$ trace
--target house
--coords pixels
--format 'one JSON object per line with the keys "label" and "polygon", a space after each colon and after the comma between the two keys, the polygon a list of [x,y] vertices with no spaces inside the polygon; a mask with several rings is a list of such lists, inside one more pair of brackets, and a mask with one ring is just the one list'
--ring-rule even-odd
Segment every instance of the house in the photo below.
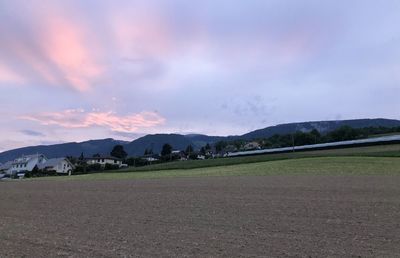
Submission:
{"label": "house", "polygon": [[13,161],[9,161],[1,165],[0,166],[0,174],[5,173],[10,173],[10,170],[12,166]]}
{"label": "house", "polygon": [[141,158],[147,161],[148,162],[154,162],[159,160],[159,156],[156,154],[149,154],[145,155]]}
{"label": "house", "polygon": [[114,165],[118,165],[120,168],[122,165],[122,160],[118,158],[110,156],[101,156],[97,157],[87,158],[86,160],[88,165],[100,164],[103,168],[107,165],[106,164]]}
{"label": "house", "polygon": [[243,150],[252,150],[261,149],[261,147],[259,143],[257,142],[250,142],[246,144],[245,144],[243,148],[245,149]]}
{"label": "house", "polygon": [[201,160],[205,160],[206,158],[206,156],[201,154],[198,154],[197,157],[197,159]]}
{"label": "house", "polygon": [[47,158],[42,154],[37,154],[33,155],[29,155],[23,156],[12,161],[11,166],[8,171],[10,171],[7,173],[14,174],[19,174],[22,172],[31,171],[33,170],[35,166],[39,166],[47,161]]}
{"label": "house", "polygon": [[175,160],[181,160],[183,161],[188,159],[188,157],[184,151],[179,150],[175,150],[171,152],[172,159]]}
{"label": "house", "polygon": [[57,173],[62,174],[66,174],[71,175],[72,171],[76,168],[75,167],[67,158],[54,158],[46,161],[46,162],[39,165],[38,166],[39,169],[46,171],[54,171]]}

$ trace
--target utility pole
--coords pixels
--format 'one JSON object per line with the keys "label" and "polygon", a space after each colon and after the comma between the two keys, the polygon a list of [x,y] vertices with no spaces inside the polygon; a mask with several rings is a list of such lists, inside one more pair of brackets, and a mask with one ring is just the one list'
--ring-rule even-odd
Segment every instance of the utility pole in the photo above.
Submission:
{"label": "utility pole", "polygon": [[293,147],[292,151],[295,152],[295,141],[294,134],[291,134],[292,138],[292,149]]}

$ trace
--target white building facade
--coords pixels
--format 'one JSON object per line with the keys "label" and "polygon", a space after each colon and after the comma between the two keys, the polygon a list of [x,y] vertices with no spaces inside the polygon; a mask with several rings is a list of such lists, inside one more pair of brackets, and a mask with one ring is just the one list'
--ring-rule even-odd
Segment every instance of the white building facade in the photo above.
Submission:
{"label": "white building facade", "polygon": [[31,155],[23,156],[14,160],[11,165],[10,169],[7,171],[12,174],[23,172],[31,171],[33,170],[35,166],[40,166],[45,163],[47,159],[44,155],[40,154],[34,154],[36,155]]}
{"label": "white building facade", "polygon": [[122,164],[122,160],[115,157],[107,156],[108,157],[102,156],[104,157],[98,157],[88,158],[87,160],[87,164],[91,165],[95,164],[99,164],[103,167],[105,167],[106,164],[114,165],[118,165],[120,168]]}
{"label": "white building facade", "polygon": [[51,171],[55,171],[56,173],[63,174],[67,174],[71,175],[72,171],[76,168],[75,167],[67,158],[54,158],[48,160],[44,163],[39,165],[38,168],[42,170]]}

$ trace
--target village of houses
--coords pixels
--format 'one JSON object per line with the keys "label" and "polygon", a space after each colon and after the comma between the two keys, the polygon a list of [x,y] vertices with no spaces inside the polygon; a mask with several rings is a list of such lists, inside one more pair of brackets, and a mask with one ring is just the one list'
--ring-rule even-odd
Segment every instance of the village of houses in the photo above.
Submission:
{"label": "village of houses", "polygon": [[[45,155],[37,153],[38,154],[23,155],[13,160],[0,164],[0,179],[21,179],[26,177],[34,171],[39,171],[41,175],[65,175],[72,176],[77,169],[83,163],[87,166],[95,167],[97,171],[102,171],[106,168],[119,169],[129,167],[125,162],[126,160],[108,155],[94,155],[93,157],[80,159],[68,157],[61,157],[48,159]],[[238,150],[232,145],[227,145],[221,154],[214,151],[210,150],[205,153],[197,153],[199,152],[190,153],[180,150],[173,150],[170,155],[171,160],[185,161],[191,159],[203,160],[207,158],[215,158],[222,157],[227,153]],[[148,165],[161,161],[161,155],[149,153],[135,159],[142,160],[141,164]],[[260,149],[260,145],[256,142],[250,142],[243,146],[244,150]],[[128,164],[134,167],[139,164]]]}

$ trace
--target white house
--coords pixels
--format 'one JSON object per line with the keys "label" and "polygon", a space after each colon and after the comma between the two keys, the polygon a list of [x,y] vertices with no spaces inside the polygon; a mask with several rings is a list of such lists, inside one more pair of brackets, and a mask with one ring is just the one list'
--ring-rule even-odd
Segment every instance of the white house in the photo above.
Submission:
{"label": "white house", "polygon": [[122,164],[122,160],[118,158],[110,156],[99,156],[101,157],[97,157],[87,158],[87,164],[91,165],[94,164],[99,164],[103,167],[105,167],[106,164],[114,165],[118,165],[120,168]]}
{"label": "white house", "polygon": [[205,160],[206,158],[206,156],[204,155],[198,154],[197,157],[197,159],[201,160]]}
{"label": "white house", "polygon": [[173,159],[178,159],[182,161],[184,161],[188,160],[188,155],[185,155],[187,154],[183,151],[177,150],[175,150],[171,152],[171,155],[175,158]]}
{"label": "white house", "polygon": [[0,173],[9,173],[10,169],[11,169],[12,165],[13,162],[11,161],[9,161],[1,165],[0,166]]}
{"label": "white house", "polygon": [[54,158],[46,161],[46,162],[39,165],[38,166],[39,169],[44,170],[50,171],[54,171],[57,173],[63,174],[67,174],[71,175],[72,171],[76,168],[75,167],[67,158]]}
{"label": "white house", "polygon": [[244,150],[254,150],[261,149],[261,147],[259,143],[257,142],[250,142],[246,144],[245,143]]}
{"label": "white house", "polygon": [[29,155],[23,156],[14,160],[11,164],[11,168],[9,169],[9,173],[14,174],[22,172],[31,171],[33,170],[35,166],[39,166],[47,161],[47,159],[44,155],[40,154],[37,154],[33,155]]}
{"label": "white house", "polygon": [[156,156],[152,155],[149,155],[142,158],[148,162],[154,162],[159,160]]}

